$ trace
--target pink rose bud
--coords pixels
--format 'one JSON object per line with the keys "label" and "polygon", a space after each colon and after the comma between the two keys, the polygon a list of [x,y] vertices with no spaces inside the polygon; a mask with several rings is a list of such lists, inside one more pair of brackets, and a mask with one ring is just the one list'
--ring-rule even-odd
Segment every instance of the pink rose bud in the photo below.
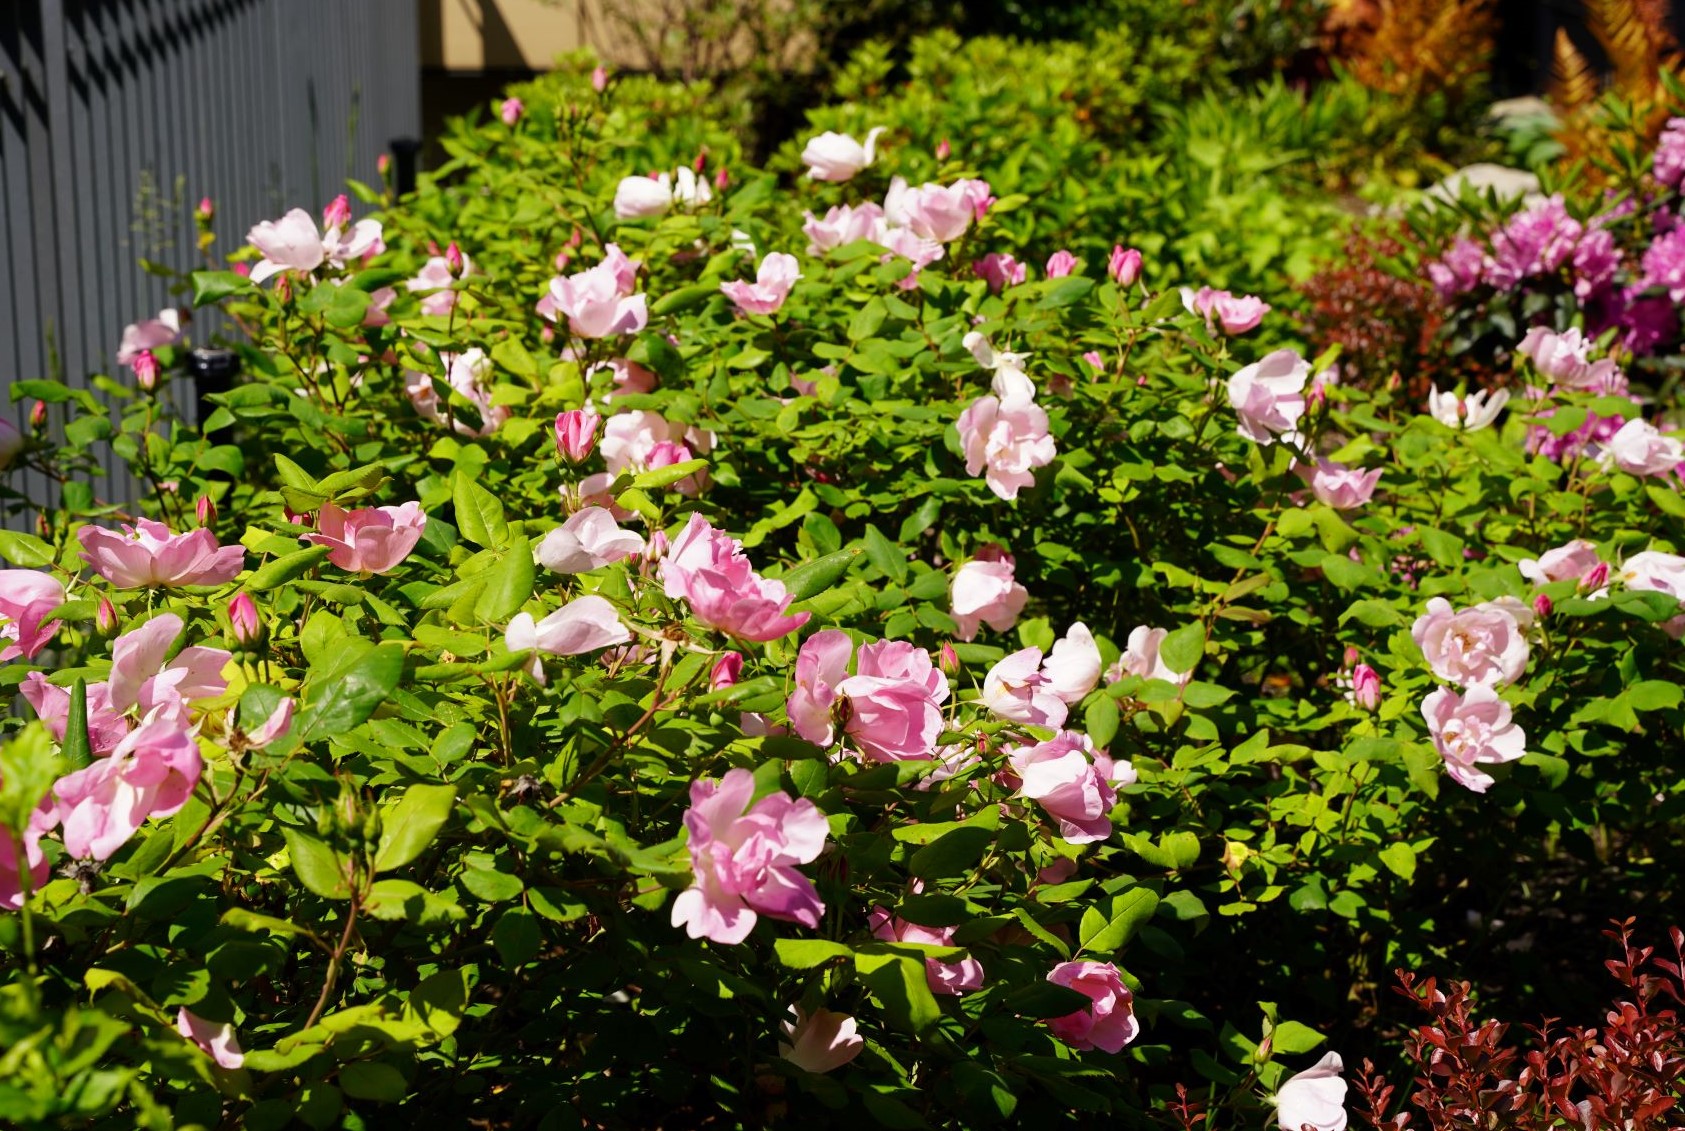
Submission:
{"label": "pink rose bud", "polygon": [[264,627],[250,595],[242,591],[229,602],[228,611],[233,637],[243,647],[252,648],[261,642],[264,634]]}
{"label": "pink rose bud", "polygon": [[160,367],[155,356],[150,350],[143,350],[137,353],[131,364],[138,386],[145,391],[152,391],[156,386]]}
{"label": "pink rose bud", "polygon": [[1066,277],[1072,274],[1079,262],[1069,250],[1061,249],[1054,253],[1047,261],[1045,267],[1046,276],[1050,279]]}
{"label": "pink rose bud", "polygon": [[506,99],[500,104],[499,111],[500,118],[505,125],[512,127],[520,120],[524,111],[524,104],[519,98],[511,97]]}
{"label": "pink rose bud", "polygon": [[311,515],[307,512],[296,512],[283,505],[284,516],[289,523],[295,525],[312,525]]}
{"label": "pink rose bud", "polygon": [[1347,646],[1344,651],[1342,665],[1342,667],[1349,669],[1358,663],[1360,658],[1360,653],[1354,646]]}
{"label": "pink rose bud", "polygon": [[464,261],[463,256],[457,243],[453,239],[445,251],[445,258],[452,275],[458,275],[462,273]]}
{"label": "pink rose bud", "polygon": [[649,564],[657,563],[665,557],[669,546],[669,539],[664,531],[658,529],[652,532],[647,542],[644,557]]}
{"label": "pink rose bud", "polygon": [[695,172],[700,173],[705,169],[707,161],[708,149],[704,144],[699,150],[693,161],[692,166]]}
{"label": "pink rose bud", "polygon": [[1554,607],[1553,603],[1547,595],[1540,593],[1533,598],[1532,606],[1536,614],[1540,617],[1548,617],[1552,612]]}
{"label": "pink rose bud", "polygon": [[727,188],[730,182],[728,170],[723,166],[717,170],[713,180],[714,186],[717,190],[723,190]]}
{"label": "pink rose bud", "polygon": [[47,406],[45,401],[37,401],[31,409],[30,424],[32,430],[39,433],[45,429],[47,422]]}
{"label": "pink rose bud", "polygon": [[1381,682],[1377,672],[1367,664],[1359,663],[1354,669],[1352,677],[1352,702],[1363,710],[1374,711],[1378,708],[1381,696]]}
{"label": "pink rose bud", "polygon": [[961,669],[961,665],[952,642],[944,642],[938,653],[938,665],[941,672],[950,677],[956,676]]}
{"label": "pink rose bud", "polygon": [[249,276],[251,272],[251,265],[245,262],[235,263],[233,269],[236,274],[243,276]]}
{"label": "pink rose bud", "polygon": [[218,514],[216,505],[209,495],[202,495],[196,500],[195,511],[199,526],[208,527],[214,524]]}
{"label": "pink rose bud", "polygon": [[948,159],[951,153],[951,147],[948,140],[944,137],[938,144],[935,150],[935,156],[938,161],[944,161]]}
{"label": "pink rose bud", "polygon": [[579,463],[586,459],[595,448],[600,417],[592,405],[588,404],[582,408],[561,413],[556,418],[554,427],[558,453],[572,463]]}
{"label": "pink rose bud", "polygon": [[1118,284],[1125,287],[1132,286],[1137,280],[1141,271],[1142,259],[1140,251],[1134,248],[1125,249],[1122,245],[1114,245],[1108,264],[1108,272]]}
{"label": "pink rose bud", "polygon": [[608,73],[603,65],[598,65],[591,74],[591,84],[594,91],[601,93],[605,90],[608,84]]}
{"label": "pink rose bud", "polygon": [[101,597],[96,613],[96,630],[102,636],[111,636],[116,632],[119,623],[116,609],[108,597]]}
{"label": "pink rose bud", "polygon": [[716,691],[733,686],[739,681],[744,661],[743,655],[735,651],[722,654],[711,669],[709,686],[711,691]]}
{"label": "pink rose bud", "polygon": [[1607,562],[1600,561],[1581,577],[1579,587],[1582,591],[1599,589],[1607,584],[1609,573],[1609,566]]}
{"label": "pink rose bud", "polygon": [[201,198],[195,211],[195,218],[201,222],[208,223],[214,218],[215,212],[214,202],[209,196]]}
{"label": "pink rose bud", "polygon": [[582,230],[576,226],[571,233],[567,246],[576,249],[581,246],[583,238]]}
{"label": "pink rose bud", "polygon": [[1104,361],[1101,354],[1097,351],[1089,351],[1081,355],[1083,360],[1089,364],[1097,372],[1103,372],[1105,368]]}
{"label": "pink rose bud", "polygon": [[377,171],[383,179],[387,176],[390,170],[391,162],[390,154],[382,153],[377,157]]}
{"label": "pink rose bud", "polygon": [[351,221],[351,212],[346,194],[340,194],[324,209],[323,218],[323,228],[343,227]]}

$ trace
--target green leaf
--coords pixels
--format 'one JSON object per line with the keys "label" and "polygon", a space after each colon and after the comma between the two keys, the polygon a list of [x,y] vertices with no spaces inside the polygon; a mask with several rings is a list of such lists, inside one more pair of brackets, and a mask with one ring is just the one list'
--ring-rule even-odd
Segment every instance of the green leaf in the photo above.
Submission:
{"label": "green leaf", "polygon": [[292,868],[306,888],[324,898],[336,900],[349,899],[352,894],[350,884],[351,864],[350,860],[316,837],[295,828],[287,827],[282,830],[286,841]]}
{"label": "green leaf", "polygon": [[924,962],[920,959],[894,954],[857,953],[854,958],[856,972],[881,1005],[893,1023],[912,1032],[921,1032],[940,1021],[940,1008],[929,988]]}
{"label": "green leaf", "polygon": [[908,570],[907,556],[874,525],[867,524],[862,539],[868,561],[888,577],[899,583],[904,580]]}
{"label": "green leaf", "polygon": [[47,794],[63,768],[54,752],[50,734],[45,725],[38,722],[31,722],[13,736],[0,743],[0,830],[22,835],[39,803]]}
{"label": "green leaf", "polygon": [[631,487],[645,491],[664,488],[705,470],[709,467],[709,461],[705,459],[691,459],[675,464],[642,472],[633,477]]}
{"label": "green leaf", "polygon": [[459,532],[464,539],[482,548],[495,548],[503,545],[510,536],[501,502],[493,495],[473,482],[467,473],[460,469],[455,474],[453,486],[453,502]]}
{"label": "green leaf", "polygon": [[1416,857],[1411,845],[1402,841],[1396,841],[1380,851],[1378,857],[1389,870],[1408,883],[1413,880],[1416,868]]}
{"label": "green leaf", "polygon": [[805,600],[830,588],[846,573],[854,561],[860,557],[863,551],[858,548],[849,548],[821,557],[790,570],[779,578],[794,601]]}
{"label": "green leaf", "polygon": [[810,969],[835,959],[849,957],[854,953],[850,947],[840,943],[819,939],[798,939],[779,937],[774,942],[775,953],[782,964],[793,969]]}
{"label": "green leaf", "polygon": [[72,688],[69,703],[65,734],[60,751],[70,770],[80,769],[91,763],[92,755],[88,727],[88,717],[86,697],[86,680],[79,677]]}
{"label": "green leaf", "polygon": [[327,558],[332,548],[324,545],[312,545],[269,561],[252,573],[245,583],[245,587],[252,592],[268,592],[301,576]]}
{"label": "green leaf", "polygon": [[193,306],[199,307],[214,303],[239,292],[254,289],[249,278],[234,271],[207,271],[192,271],[191,278],[193,294]]}
{"label": "green leaf", "polygon": [[456,795],[456,786],[419,784],[407,788],[394,806],[382,812],[382,834],[375,860],[375,872],[385,872],[404,866],[418,857],[448,820],[453,809]]}
{"label": "green leaf", "polygon": [[1324,1043],[1326,1039],[1324,1035],[1301,1023],[1289,1020],[1278,1023],[1270,1031],[1272,1054],[1298,1055],[1309,1052]]}
{"label": "green leaf", "polygon": [[1107,695],[1099,695],[1090,701],[1084,711],[1084,728],[1095,746],[1103,749],[1109,746],[1117,734],[1121,720],[1120,709],[1116,700]]}
{"label": "green leaf", "polygon": [[542,948],[542,933],[536,917],[523,907],[515,907],[504,912],[491,931],[491,940],[504,968],[512,970],[533,960]]}
{"label": "green leaf", "polygon": [[1193,622],[1169,633],[1160,644],[1159,655],[1168,669],[1178,674],[1192,671],[1203,656],[1206,630],[1201,622]]}
{"label": "green leaf", "polygon": [[1134,888],[1113,898],[1109,908],[1104,914],[1094,905],[1085,909],[1080,923],[1079,942],[1082,950],[1103,953],[1113,952],[1126,943],[1142,925],[1151,919],[1160,904],[1157,894],[1146,888]]}
{"label": "green leaf", "polygon": [[916,851],[908,863],[911,874],[924,880],[962,875],[968,872],[995,840],[997,833],[993,829],[977,827],[959,827],[945,834]]}
{"label": "green leaf", "polygon": [[341,735],[368,719],[396,688],[402,676],[404,653],[401,645],[387,642],[342,665],[319,672],[313,667],[308,685],[311,700],[300,712],[295,728],[300,744]]}
{"label": "green leaf", "polygon": [[650,313],[657,317],[680,313],[699,305],[720,292],[718,283],[699,283],[668,292],[650,306]]}
{"label": "green leaf", "polygon": [[28,568],[48,567],[53,563],[55,555],[52,547],[41,539],[20,532],[0,530],[0,556],[13,565]]}
{"label": "green leaf", "polygon": [[852,342],[860,342],[877,334],[887,316],[887,307],[881,297],[874,297],[856,311],[847,329],[848,339]]}
{"label": "green leaf", "polygon": [[345,1065],[339,1072],[338,1083],[345,1094],[354,1098],[378,1102],[393,1103],[401,1101],[408,1092],[408,1084],[403,1075],[396,1068],[383,1063],[371,1061],[359,1061]]}
{"label": "green leaf", "polygon": [[411,992],[405,1010],[406,1018],[419,1021],[440,1038],[451,1036],[460,1024],[468,999],[467,971],[450,969],[428,977]]}
{"label": "green leaf", "polygon": [[487,624],[502,624],[515,614],[532,594],[535,581],[535,570],[530,544],[524,536],[516,535],[507,542],[501,562],[484,573],[486,583],[474,605],[475,617]]}

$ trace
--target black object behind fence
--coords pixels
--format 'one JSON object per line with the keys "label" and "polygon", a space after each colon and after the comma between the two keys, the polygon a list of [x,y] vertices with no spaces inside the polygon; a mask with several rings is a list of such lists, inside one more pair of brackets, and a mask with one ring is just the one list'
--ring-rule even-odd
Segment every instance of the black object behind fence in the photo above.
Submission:
{"label": "black object behind fence", "polygon": [[[393,141],[420,133],[419,40],[416,0],[0,0],[0,388],[20,379],[53,376],[83,388],[92,373],[116,374],[114,357],[123,328],[175,303],[162,282],[138,266],[142,258],[185,270],[199,263],[191,211],[203,196],[215,201],[218,256],[239,246],[248,227],[297,205],[318,215],[348,177],[378,184],[377,160]],[[103,501],[131,502],[136,492],[112,456],[94,491]],[[41,504],[56,501],[56,488],[39,475],[13,472],[8,483]],[[191,415],[199,404],[192,377],[176,377],[175,400]],[[227,380],[221,360],[192,358],[195,375],[211,382]],[[14,405],[0,396],[0,412],[25,429],[29,402]],[[211,327],[202,320],[190,328],[195,344],[204,345]]]}

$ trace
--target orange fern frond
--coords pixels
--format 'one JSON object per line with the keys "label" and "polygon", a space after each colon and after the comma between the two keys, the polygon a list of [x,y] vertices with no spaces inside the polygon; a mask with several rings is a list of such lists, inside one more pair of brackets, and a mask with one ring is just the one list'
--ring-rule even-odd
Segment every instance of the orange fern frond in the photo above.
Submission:
{"label": "orange fern frond", "polygon": [[1558,29],[1554,43],[1552,73],[1548,94],[1550,100],[1566,116],[1591,105],[1601,94],[1601,82],[1564,29]]}

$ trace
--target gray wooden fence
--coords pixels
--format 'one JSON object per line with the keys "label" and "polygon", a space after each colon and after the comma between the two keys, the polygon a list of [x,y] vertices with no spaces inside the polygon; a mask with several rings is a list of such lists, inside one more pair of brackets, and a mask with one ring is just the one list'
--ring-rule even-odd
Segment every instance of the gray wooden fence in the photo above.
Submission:
{"label": "gray wooden fence", "polygon": [[[416,0],[0,0],[0,388],[18,379],[52,376],[84,388],[91,373],[111,373],[122,328],[172,304],[163,282],[139,269],[141,257],[186,270],[198,263],[192,209],[203,196],[216,202],[217,252],[233,251],[252,224],[298,206],[317,214],[351,176],[375,184],[377,160],[393,141],[420,131],[420,65]],[[41,504],[55,501],[52,485],[34,473],[12,472],[7,484]],[[95,485],[100,497],[120,503],[134,498],[134,485],[114,473]],[[28,404],[13,406],[0,396],[0,411],[24,428]]]}

